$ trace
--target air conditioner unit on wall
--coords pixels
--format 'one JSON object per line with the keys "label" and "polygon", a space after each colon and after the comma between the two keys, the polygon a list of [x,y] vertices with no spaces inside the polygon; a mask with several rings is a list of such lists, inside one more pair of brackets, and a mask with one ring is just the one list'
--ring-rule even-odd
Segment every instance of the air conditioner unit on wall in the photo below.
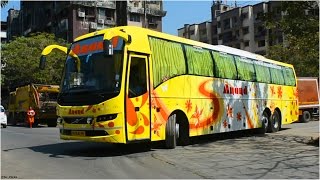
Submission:
{"label": "air conditioner unit on wall", "polygon": [[93,29],[97,29],[97,23],[93,22],[90,23],[90,28]]}
{"label": "air conditioner unit on wall", "polygon": [[78,17],[85,17],[85,12],[83,12],[79,11],[78,13]]}
{"label": "air conditioner unit on wall", "polygon": [[100,24],[104,24],[104,19],[98,19],[98,23]]}

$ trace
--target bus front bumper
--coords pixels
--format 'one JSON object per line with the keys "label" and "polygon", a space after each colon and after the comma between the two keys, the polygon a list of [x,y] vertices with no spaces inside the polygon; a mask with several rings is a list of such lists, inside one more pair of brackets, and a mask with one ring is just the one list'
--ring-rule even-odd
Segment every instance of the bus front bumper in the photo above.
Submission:
{"label": "bus front bumper", "polygon": [[78,140],[87,141],[98,142],[117,143],[124,143],[121,135],[118,130],[117,133],[112,133],[113,131],[111,130],[108,134],[108,131],[104,129],[94,130],[89,130],[69,129],[60,129],[60,139],[67,140]]}

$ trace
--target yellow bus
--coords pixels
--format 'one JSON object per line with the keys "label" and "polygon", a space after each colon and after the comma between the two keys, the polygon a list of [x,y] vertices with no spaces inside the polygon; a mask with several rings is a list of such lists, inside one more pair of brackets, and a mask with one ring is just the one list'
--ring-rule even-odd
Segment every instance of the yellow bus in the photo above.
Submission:
{"label": "yellow bus", "polygon": [[66,61],[57,103],[58,125],[60,129],[60,138],[66,140],[78,140],[113,143],[122,143],[164,141],[167,148],[175,148],[177,144],[187,145],[190,137],[218,133],[258,128],[264,131],[276,132],[280,129],[282,124],[287,124],[298,120],[298,110],[296,80],[295,72],[292,65],[268,59],[259,55],[225,46],[217,45],[211,45],[143,28],[130,26],[123,26],[98,31],[76,38],[70,48],[53,45],[44,49],[40,62],[40,67],[45,68],[45,57],[55,48],[62,50],[68,54]]}

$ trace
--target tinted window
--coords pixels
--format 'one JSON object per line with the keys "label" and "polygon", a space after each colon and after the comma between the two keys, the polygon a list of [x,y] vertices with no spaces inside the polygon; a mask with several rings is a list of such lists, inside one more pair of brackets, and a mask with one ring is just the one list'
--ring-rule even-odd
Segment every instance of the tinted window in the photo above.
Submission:
{"label": "tinted window", "polygon": [[240,80],[253,81],[255,81],[256,80],[255,73],[254,65],[252,60],[246,58],[235,56],[235,59],[237,67],[238,72],[238,76]]}
{"label": "tinted window", "polygon": [[229,55],[224,53],[212,51],[213,54],[216,66],[216,76],[218,77],[232,79],[236,79],[237,77],[237,75],[236,66],[232,55]]}
{"label": "tinted window", "polygon": [[187,46],[185,46],[187,59],[188,69],[188,73],[191,74],[196,75],[211,76],[215,75],[213,73],[213,61],[210,54],[210,51],[208,50],[203,49],[195,47]]}

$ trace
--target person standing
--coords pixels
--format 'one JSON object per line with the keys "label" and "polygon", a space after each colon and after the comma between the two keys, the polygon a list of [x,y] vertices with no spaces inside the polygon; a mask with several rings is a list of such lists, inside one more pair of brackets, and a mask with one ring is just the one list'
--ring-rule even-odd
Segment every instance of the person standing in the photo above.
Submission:
{"label": "person standing", "polygon": [[29,109],[27,113],[27,122],[30,126],[31,129],[34,122],[35,111],[31,108],[33,107],[29,107]]}

